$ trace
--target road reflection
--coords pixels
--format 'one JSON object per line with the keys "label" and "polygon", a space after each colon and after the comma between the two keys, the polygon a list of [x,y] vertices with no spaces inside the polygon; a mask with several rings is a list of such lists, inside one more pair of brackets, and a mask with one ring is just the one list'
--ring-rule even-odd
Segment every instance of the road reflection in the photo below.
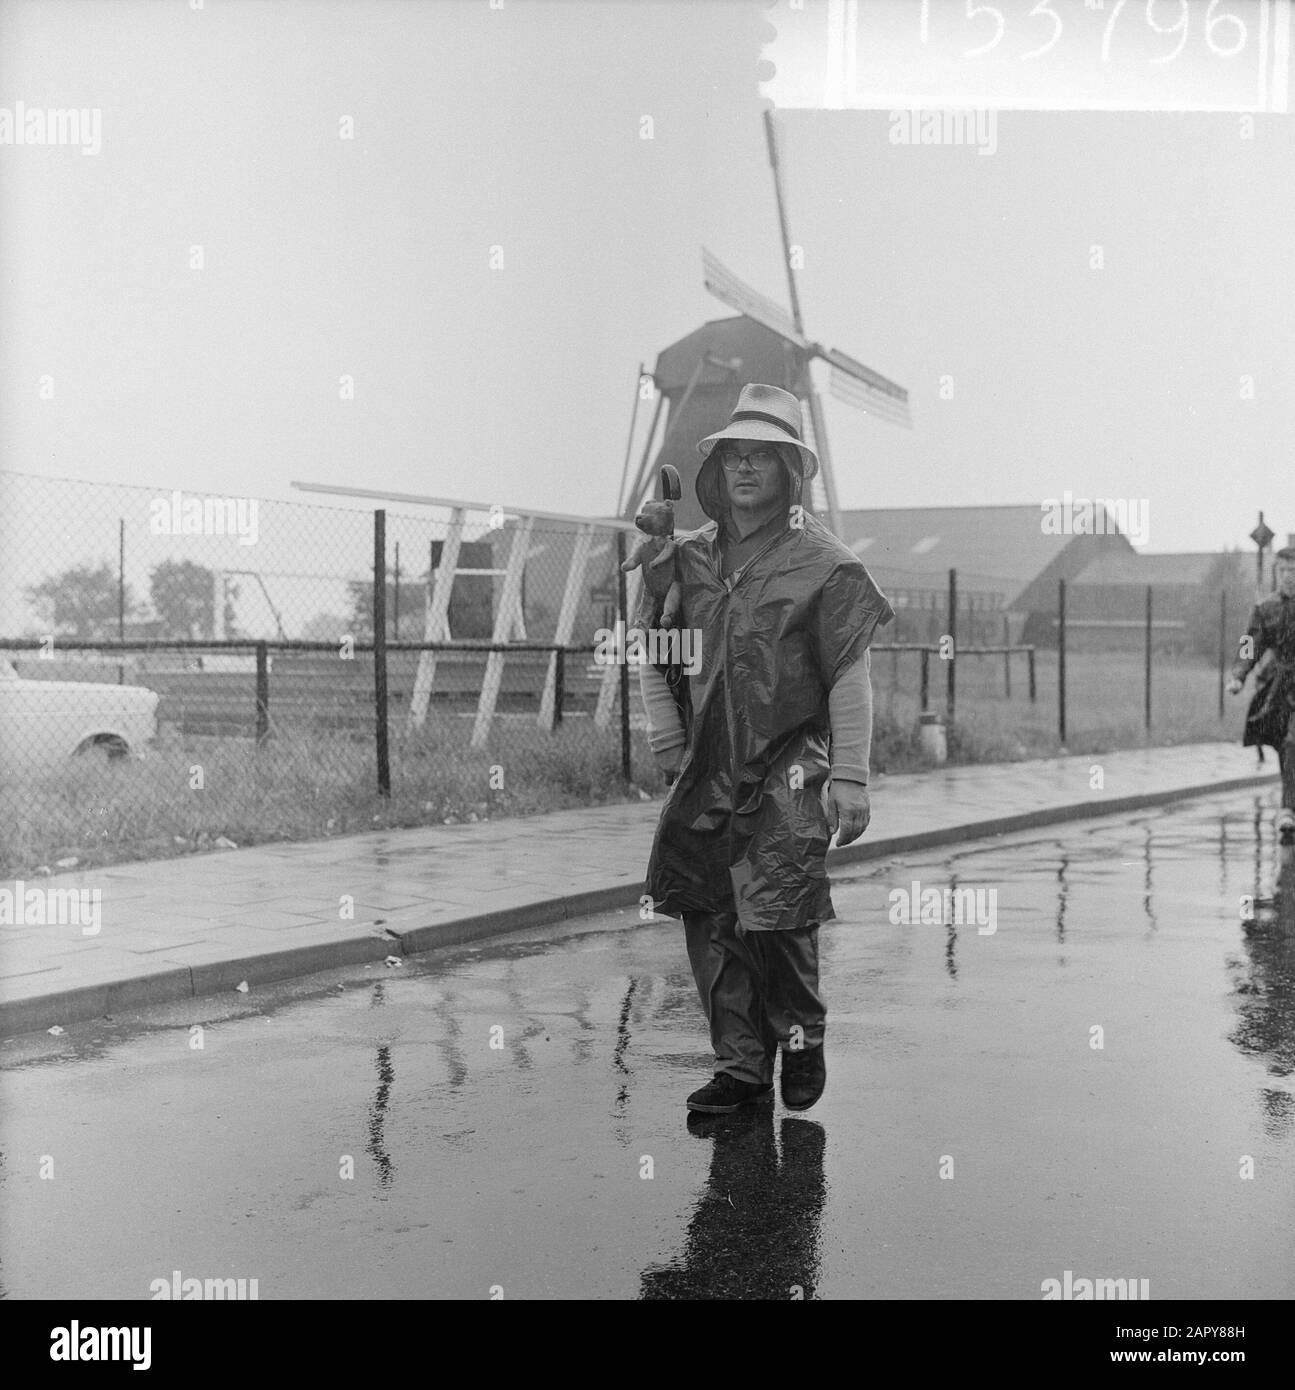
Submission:
{"label": "road reflection", "polygon": [[[1262,827],[1256,825],[1256,852],[1253,915],[1243,923],[1242,942],[1243,958],[1231,960],[1233,1001],[1239,1020],[1228,1038],[1240,1050],[1263,1061],[1270,1076],[1287,1080],[1295,1070],[1295,848],[1283,848],[1266,855]],[[1259,1092],[1265,1130],[1273,1138],[1287,1138],[1295,1121],[1295,1097],[1281,1087],[1265,1087]]]}
{"label": "road reflection", "polygon": [[681,1255],[667,1267],[644,1270],[639,1294],[642,1299],[808,1299],[814,1297],[819,1275],[822,1218],[826,1191],[824,1169],[825,1131],[819,1123],[801,1118],[783,1117],[780,1126],[781,1153],[775,1139],[773,1104],[751,1105],[729,1116],[690,1116],[688,1133],[712,1146],[708,1179],[690,1218]]}

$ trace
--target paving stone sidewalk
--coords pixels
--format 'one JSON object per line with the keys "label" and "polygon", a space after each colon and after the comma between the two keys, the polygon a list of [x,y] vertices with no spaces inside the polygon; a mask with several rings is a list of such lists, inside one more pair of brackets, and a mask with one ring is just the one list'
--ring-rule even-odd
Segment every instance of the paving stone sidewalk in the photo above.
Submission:
{"label": "paving stone sidewalk", "polygon": [[[19,902],[30,888],[99,890],[99,931],[77,924],[0,926],[0,1037],[180,999],[366,962],[637,903],[660,801],[604,806],[501,821],[367,833],[336,840],[286,843],[0,883]],[[1230,744],[1197,745],[941,770],[876,779],[872,789],[872,825],[862,841],[831,854],[828,868],[977,837],[1277,782],[1275,763],[1258,766],[1253,753]],[[1101,764],[1104,786],[1092,789],[1092,765]]]}

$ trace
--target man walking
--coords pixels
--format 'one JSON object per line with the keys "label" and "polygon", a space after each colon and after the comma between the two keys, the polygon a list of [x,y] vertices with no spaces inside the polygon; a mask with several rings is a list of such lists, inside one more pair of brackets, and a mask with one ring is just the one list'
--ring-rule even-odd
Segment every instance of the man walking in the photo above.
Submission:
{"label": "man walking", "polygon": [[[693,629],[700,645],[701,669],[688,680],[685,718],[658,668],[640,667],[650,743],[662,768],[674,776],[654,840],[645,888],[657,912],[683,919],[688,955],[710,1029],[716,1076],[686,1099],[689,1110],[719,1114],[772,1098],[773,1067],[781,1050],[783,1103],[797,1111],[813,1105],[825,1089],[825,1006],[819,987],[818,927],[835,916],[824,862],[831,832],[845,845],[862,835],[871,817],[867,790],[872,717],[867,648],[877,626],[891,621],[893,610],[857,557],[801,506],[802,490],[818,471],[817,457],[801,440],[801,404],[790,392],[757,383],[744,387],[728,427],[701,440],[697,496],[711,523],[674,541],[645,573],[655,594],[677,579],[681,625]],[[643,546],[625,567],[641,562]]]}
{"label": "man walking", "polygon": [[1256,676],[1255,692],[1248,710],[1243,741],[1244,746],[1267,745],[1277,749],[1282,777],[1282,801],[1277,823],[1281,844],[1295,845],[1295,547],[1286,547],[1275,554],[1276,592],[1254,605],[1242,651],[1233,665],[1229,690],[1233,695],[1239,693],[1249,672],[1271,651],[1271,663]]}

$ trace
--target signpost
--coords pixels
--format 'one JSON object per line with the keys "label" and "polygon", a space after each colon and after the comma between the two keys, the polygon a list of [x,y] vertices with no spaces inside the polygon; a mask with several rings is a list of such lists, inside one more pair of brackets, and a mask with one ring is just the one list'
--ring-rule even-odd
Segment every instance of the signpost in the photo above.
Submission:
{"label": "signpost", "polygon": [[1264,587],[1264,558],[1265,552],[1275,537],[1275,533],[1266,525],[1262,511],[1260,511],[1256,528],[1250,533],[1250,539],[1257,545],[1257,595],[1262,598]]}

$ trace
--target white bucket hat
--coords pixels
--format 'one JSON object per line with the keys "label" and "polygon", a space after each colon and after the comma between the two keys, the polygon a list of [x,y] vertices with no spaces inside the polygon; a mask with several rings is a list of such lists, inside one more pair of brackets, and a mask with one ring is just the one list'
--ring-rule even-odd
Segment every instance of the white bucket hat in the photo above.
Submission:
{"label": "white bucket hat", "polygon": [[767,384],[753,383],[743,387],[727,427],[702,439],[696,447],[703,458],[708,458],[716,444],[723,440],[740,439],[792,445],[798,450],[802,464],[802,478],[806,483],[816,475],[819,465],[815,452],[802,442],[802,412],[799,400],[788,391]]}

